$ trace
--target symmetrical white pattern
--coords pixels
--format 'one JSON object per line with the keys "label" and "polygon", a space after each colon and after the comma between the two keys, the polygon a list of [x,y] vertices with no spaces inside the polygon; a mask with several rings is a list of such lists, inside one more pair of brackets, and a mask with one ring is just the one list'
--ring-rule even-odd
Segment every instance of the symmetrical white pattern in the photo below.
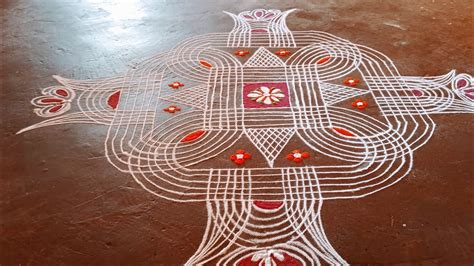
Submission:
{"label": "symmetrical white pattern", "polygon": [[70,110],[71,106],[71,102],[75,97],[75,92],[66,88],[56,86],[52,86],[42,90],[42,96],[39,96],[31,100],[31,104],[37,107],[39,107],[34,109],[34,111],[38,116],[47,117],[51,117],[60,115]]}
{"label": "symmetrical white pattern", "polygon": [[252,56],[252,57],[247,60],[244,65],[246,67],[283,67],[286,65],[285,64],[280,58],[263,47],[260,47]]}
{"label": "symmetrical white pattern", "polygon": [[270,167],[273,167],[273,163],[283,149],[294,134],[296,129],[292,128],[274,128],[252,129],[251,128],[245,130],[246,135],[265,157]]}
{"label": "symmetrical white pattern", "polygon": [[280,99],[285,98],[285,96],[280,89],[272,87],[271,87],[262,86],[255,90],[254,90],[247,94],[247,98],[248,97],[252,100],[257,102],[258,103],[269,105],[280,102]]}
{"label": "symmetrical white pattern", "polygon": [[320,88],[321,94],[324,100],[327,105],[332,105],[339,102],[356,97],[361,96],[370,92],[371,91],[351,87],[347,87],[342,85],[331,84],[324,82],[320,82]]}
{"label": "symmetrical white pattern", "polygon": [[288,28],[286,24],[286,17],[296,9],[293,9],[282,12],[279,10],[272,10],[258,9],[251,11],[244,11],[237,15],[228,12],[224,12],[233,18],[235,26],[228,35],[226,47],[242,47],[256,46],[255,41],[259,39],[265,39],[269,47],[292,47],[296,45],[292,33]]}
{"label": "symmetrical white pattern", "polygon": [[190,88],[184,89],[172,94],[164,96],[159,97],[160,99],[175,103],[181,104],[193,107],[200,109],[207,109],[207,100],[209,88],[204,85],[200,85],[196,86]]}
{"label": "symmetrical white pattern", "polygon": [[[208,213],[207,227],[201,244],[186,264],[197,265],[206,263],[222,265],[254,264],[259,265],[292,264],[296,265],[347,264],[330,244],[324,232],[320,211],[325,200],[354,199],[371,195],[395,184],[407,175],[413,167],[413,152],[428,142],[436,126],[430,115],[444,113],[474,113],[473,78],[467,74],[456,75],[454,71],[439,77],[401,77],[392,61],[383,54],[365,46],[355,44],[327,33],[315,31],[289,31],[284,20],[292,10],[284,11],[259,9],[230,15],[236,24],[231,32],[207,34],[186,40],[168,52],[157,55],[138,63],[122,76],[88,81],[73,80],[55,77],[63,86],[44,90],[43,94],[53,99],[40,102],[47,106],[39,115],[45,117],[56,116],[21,130],[17,133],[46,126],[70,123],[95,123],[108,127],[105,149],[107,160],[119,170],[130,174],[147,191],[161,198],[178,202],[206,201]],[[246,104],[244,89],[261,84],[279,84],[287,97],[281,98],[280,105],[267,108]],[[248,165],[236,165],[227,157],[243,138],[248,138],[263,155],[253,154]],[[287,148],[304,149],[315,157],[313,161],[298,162],[278,159],[287,157],[281,152]],[[342,101],[365,96],[370,112],[343,105]],[[256,49],[244,65],[229,49]],[[341,80],[350,75],[363,81],[364,87],[342,87]],[[177,113],[162,112],[171,103],[188,107]],[[269,50],[292,48],[291,56],[279,57]],[[264,161],[266,166],[250,167],[254,161]],[[170,82],[182,82],[183,86],[169,87]],[[42,96],[32,101],[37,107]]]}

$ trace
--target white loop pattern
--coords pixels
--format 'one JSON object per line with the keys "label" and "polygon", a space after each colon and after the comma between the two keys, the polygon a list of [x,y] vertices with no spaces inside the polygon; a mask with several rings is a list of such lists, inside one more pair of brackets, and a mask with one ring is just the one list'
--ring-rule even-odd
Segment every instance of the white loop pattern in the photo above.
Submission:
{"label": "white loop pattern", "polygon": [[[391,60],[373,49],[318,31],[290,31],[286,25],[286,18],[293,10],[286,11],[257,9],[236,14],[228,13],[236,24],[230,32],[201,35],[184,41],[168,52],[156,55],[137,63],[123,76],[87,81],[80,81],[54,77],[63,85],[43,89],[43,95],[31,100],[38,115],[49,119],[24,129],[18,133],[45,126],[69,123],[92,123],[108,126],[105,148],[108,161],[121,171],[128,173],[148,192],[165,199],[180,202],[202,201],[207,203],[208,221],[202,243],[186,264],[257,265],[298,264],[303,265],[348,264],[332,247],[324,233],[320,211],[325,200],[354,199],[370,195],[395,184],[408,174],[413,166],[413,152],[427,142],[434,132],[435,126],[430,114],[474,113],[473,76],[453,72],[435,77],[402,77]],[[252,159],[244,150],[229,159],[233,152],[243,147],[253,149]],[[287,159],[287,150],[301,148],[306,152],[294,151]],[[354,109],[349,101],[364,98],[354,106],[363,110]],[[348,85],[342,81],[349,76],[353,77]],[[244,52],[235,55],[236,49]]]}

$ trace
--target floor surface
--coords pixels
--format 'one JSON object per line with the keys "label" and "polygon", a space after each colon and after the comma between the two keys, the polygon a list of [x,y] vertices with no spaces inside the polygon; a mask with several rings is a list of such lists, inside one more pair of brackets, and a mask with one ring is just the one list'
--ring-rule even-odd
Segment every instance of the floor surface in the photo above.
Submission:
{"label": "floor surface", "polygon": [[[105,0],[1,0],[0,5],[1,34],[0,61],[1,113],[0,208],[0,265],[178,265],[186,261],[198,247],[205,228],[206,214],[204,204],[185,204],[171,203],[146,193],[127,174],[119,172],[104,159],[103,142],[107,128],[99,126],[65,125],[40,129],[20,135],[14,135],[19,130],[41,120],[32,111],[30,100],[40,94],[40,88],[56,84],[51,75],[55,74],[76,79],[86,79],[111,76],[124,72],[132,60],[170,49],[178,41],[203,33],[228,31],[233,23],[222,11],[238,12],[260,7],[281,9],[300,8],[287,19],[292,30],[321,30],[373,48],[389,56],[398,67],[402,75],[429,76],[444,74],[451,70],[473,74],[473,30],[472,2],[467,0],[373,1],[265,1],[265,5],[255,1],[168,1],[134,0],[121,1]],[[327,202],[322,213],[329,241],[347,261],[354,264],[453,265],[473,265],[473,171],[472,114],[433,115],[437,128],[430,142],[415,153],[415,166],[412,172],[398,184],[372,196],[358,200]]]}

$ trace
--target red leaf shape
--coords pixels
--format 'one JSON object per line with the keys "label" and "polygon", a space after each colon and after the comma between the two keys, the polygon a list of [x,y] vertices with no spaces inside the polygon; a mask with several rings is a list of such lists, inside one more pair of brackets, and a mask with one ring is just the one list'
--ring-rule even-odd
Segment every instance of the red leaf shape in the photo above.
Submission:
{"label": "red leaf shape", "polygon": [[62,89],[57,89],[56,92],[57,94],[63,96],[63,97],[67,97],[69,94],[66,90]]}
{"label": "red leaf shape", "polygon": [[48,112],[53,113],[54,113],[60,110],[63,106],[61,105],[57,105],[48,110]]}
{"label": "red leaf shape", "polygon": [[315,63],[319,64],[323,64],[327,62],[332,57],[328,56],[325,56],[327,57],[324,57],[320,59]]}
{"label": "red leaf shape", "polygon": [[200,60],[200,64],[205,67],[210,68],[212,68],[212,65],[208,62],[204,60]]}
{"label": "red leaf shape", "polygon": [[347,130],[346,129],[334,127],[333,130],[345,136],[354,136],[354,134]]}
{"label": "red leaf shape", "polygon": [[466,86],[467,86],[468,83],[467,80],[463,79],[461,79],[457,81],[456,86],[458,88],[462,88]]}
{"label": "red leaf shape", "polygon": [[205,134],[206,132],[203,130],[199,130],[194,132],[193,132],[184,137],[181,141],[182,142],[188,142],[193,141],[199,138]]}
{"label": "red leaf shape", "polygon": [[264,201],[254,200],[253,203],[256,206],[262,209],[270,210],[279,208],[283,203],[283,201]]}
{"label": "red leaf shape", "polygon": [[41,103],[62,103],[63,101],[62,99],[52,98],[44,98],[46,99],[41,99]]}
{"label": "red leaf shape", "polygon": [[115,110],[117,108],[120,97],[120,91],[118,91],[109,96],[109,97],[107,102],[110,107]]}
{"label": "red leaf shape", "polygon": [[423,92],[422,91],[417,89],[414,89],[413,88],[412,93],[414,96],[419,97],[423,95]]}

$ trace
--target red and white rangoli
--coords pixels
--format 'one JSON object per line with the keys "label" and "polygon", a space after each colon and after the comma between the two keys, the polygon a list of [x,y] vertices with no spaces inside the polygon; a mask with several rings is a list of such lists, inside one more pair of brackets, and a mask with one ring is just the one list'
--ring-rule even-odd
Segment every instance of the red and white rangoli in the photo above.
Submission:
{"label": "red and white rangoli", "polygon": [[203,201],[207,203],[208,216],[207,227],[200,246],[186,264],[192,265],[212,262],[221,265],[317,265],[321,263],[347,264],[330,244],[325,234],[320,211],[324,201],[365,197],[395,184],[408,174],[413,166],[413,152],[428,142],[436,127],[431,115],[451,113],[472,113],[474,109],[473,78],[467,74],[455,74],[454,70],[443,76],[429,77],[401,76],[392,61],[380,52],[319,31],[290,31],[284,21],[293,10],[286,11],[257,9],[230,15],[236,24],[230,32],[206,34],[186,40],[173,49],[140,62],[122,76],[84,81],[55,77],[61,85],[44,89],[41,96],[32,100],[36,114],[47,119],[21,131],[68,123],[94,123],[109,127],[104,149],[108,160],[119,170],[130,174],[147,191],[167,200],[181,202]]}

